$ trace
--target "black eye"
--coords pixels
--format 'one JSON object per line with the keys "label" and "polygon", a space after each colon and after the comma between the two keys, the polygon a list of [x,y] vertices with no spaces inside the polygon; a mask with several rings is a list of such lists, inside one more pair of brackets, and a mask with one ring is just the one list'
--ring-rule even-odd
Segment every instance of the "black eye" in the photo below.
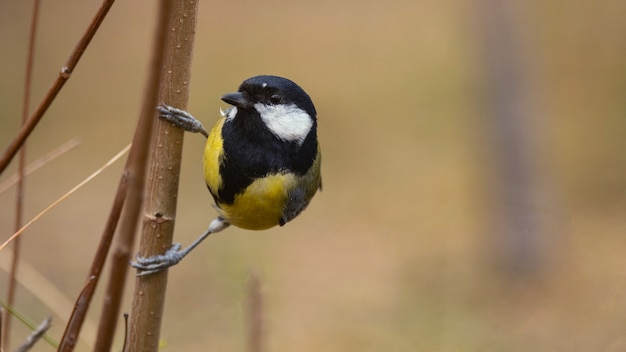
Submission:
{"label": "black eye", "polygon": [[281,103],[282,99],[282,96],[279,94],[275,93],[270,96],[270,103],[275,104],[273,105]]}

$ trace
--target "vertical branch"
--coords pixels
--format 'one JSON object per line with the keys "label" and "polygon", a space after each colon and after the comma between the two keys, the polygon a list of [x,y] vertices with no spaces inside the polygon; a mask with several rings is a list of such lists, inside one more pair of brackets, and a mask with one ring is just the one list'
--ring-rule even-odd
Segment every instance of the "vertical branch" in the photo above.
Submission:
{"label": "vertical branch", "polygon": [[[141,256],[150,256],[162,253],[171,246],[173,234],[183,141],[183,130],[157,118],[152,141],[153,151],[150,162],[147,183],[148,198],[144,210],[144,215],[139,251]],[[198,2],[191,0],[162,0],[160,6],[171,9],[159,24],[167,29],[164,52],[163,79],[159,96],[160,100],[178,108],[186,108],[189,92],[190,72]],[[157,351],[158,347],[167,280],[167,270],[152,275],[137,277],[135,283],[128,346],[130,351]]]}
{"label": "vertical branch", "polygon": [[257,274],[253,272],[250,275],[248,285],[248,295],[249,305],[248,309],[249,327],[249,352],[263,352],[263,297],[261,291],[261,284]]}
{"label": "vertical branch", "polygon": [[[24,125],[28,119],[31,87],[35,45],[39,11],[40,5],[40,0],[35,0],[32,14],[26,66],[22,112],[22,125]],[[26,156],[26,149],[24,145],[20,152],[17,172],[18,178],[16,193],[15,216],[15,231],[17,231],[22,227],[23,217],[23,209]],[[21,249],[21,240],[18,236],[13,244],[13,253],[7,288],[7,304],[13,306],[15,303],[16,277]],[[7,314],[4,320],[4,324],[0,330],[0,335],[4,336],[0,347],[5,350],[9,350],[10,340],[11,314]]]}
{"label": "vertical branch", "polygon": [[515,2],[495,0],[483,0],[480,10],[485,42],[485,73],[487,88],[487,112],[492,151],[495,157],[496,195],[497,208],[495,221],[496,249],[499,261],[510,273],[517,275],[527,275],[540,268],[542,246],[546,241],[541,235],[540,214],[535,207],[540,188],[536,166],[535,140],[536,134],[532,125],[532,115],[535,109],[529,96],[527,68],[518,25],[519,15],[515,10]]}
{"label": "vertical branch", "polygon": [[[159,88],[163,79],[164,54],[166,45],[167,31],[166,20],[170,15],[170,1],[164,0],[159,8],[159,12],[153,47],[152,62],[141,112],[133,141],[133,147],[130,154],[125,172],[128,177],[129,187],[125,203],[125,207],[115,248],[112,254],[112,261],[110,279],[107,287],[94,351],[110,351],[119,315],[122,298],[132,250],[144,196],[144,191],[146,178],[147,162],[150,151],[150,146],[159,95]],[[131,351],[138,351],[141,349],[131,349]]]}
{"label": "vertical branch", "polygon": [[[4,308],[0,307],[0,332],[3,331],[3,317],[5,314]],[[3,340],[2,333],[0,333],[0,346],[4,345],[3,344]],[[5,350],[1,347],[0,348],[1,350]]]}

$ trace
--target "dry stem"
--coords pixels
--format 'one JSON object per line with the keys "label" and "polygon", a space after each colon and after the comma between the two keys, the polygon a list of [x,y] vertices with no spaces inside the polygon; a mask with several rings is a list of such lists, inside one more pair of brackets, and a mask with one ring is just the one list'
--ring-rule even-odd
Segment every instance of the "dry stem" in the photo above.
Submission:
{"label": "dry stem", "polygon": [[68,80],[85,50],[101,24],[113,3],[115,0],[104,0],[100,8],[67,61],[65,66],[61,70],[58,77],[49,89],[46,95],[33,114],[24,125],[16,137],[7,148],[4,154],[0,160],[0,175],[4,171],[17,152],[34,129],[58,94],[67,80]]}
{"label": "dry stem", "polygon": [[93,260],[92,265],[88,274],[84,288],[79,295],[76,301],[74,308],[66,326],[66,328],[60,344],[59,351],[72,351],[75,345],[78,340],[78,336],[83,324],[103,267],[122,211],[127,192],[128,178],[125,171],[120,180],[114,201],[97,250]]}
{"label": "dry stem", "polygon": [[[147,185],[148,197],[144,211],[144,219],[139,251],[141,256],[150,256],[163,253],[172,243],[183,139],[183,130],[161,120],[156,120],[152,143],[153,153],[150,164]],[[162,67],[163,80],[159,97],[161,101],[179,108],[186,108],[189,92],[190,69],[196,20],[197,1],[169,0],[161,0],[162,14],[160,23],[166,30],[165,50],[163,54],[165,61]],[[136,278],[132,309],[128,347],[128,351],[157,351],[158,347],[167,279],[167,270],[159,273]]]}
{"label": "dry stem", "polygon": [[164,0],[161,6],[154,46],[152,58],[151,70],[149,75],[141,113],[133,141],[133,147],[129,156],[127,171],[129,179],[129,187],[119,234],[112,257],[112,263],[110,279],[105,294],[105,298],[100,321],[99,329],[94,351],[110,351],[119,315],[122,298],[132,250],[144,195],[144,189],[148,155],[150,150],[150,143],[156,112],[155,108],[158,103],[159,87],[162,80],[162,75],[164,44],[167,33],[163,20],[168,13],[169,1]]}
{"label": "dry stem", "polygon": [[[27,63],[25,73],[25,79],[22,112],[22,125],[25,124],[28,116],[34,57],[34,51],[40,4],[40,0],[35,0],[31,20],[31,24],[27,57]],[[15,215],[15,232],[21,228],[23,220],[23,207],[25,179],[26,149],[24,145],[20,152],[18,168],[17,172],[18,180],[16,192]],[[21,242],[18,237],[13,244],[13,254],[7,287],[7,304],[11,305],[15,305],[16,276],[21,250]],[[0,332],[4,337],[2,340],[1,348],[5,350],[9,350],[10,342],[11,314],[7,314],[1,327]]]}
{"label": "dry stem", "polygon": [[52,317],[46,317],[42,322],[27,338],[25,342],[17,349],[17,352],[26,352],[30,350],[44,335],[51,326]]}

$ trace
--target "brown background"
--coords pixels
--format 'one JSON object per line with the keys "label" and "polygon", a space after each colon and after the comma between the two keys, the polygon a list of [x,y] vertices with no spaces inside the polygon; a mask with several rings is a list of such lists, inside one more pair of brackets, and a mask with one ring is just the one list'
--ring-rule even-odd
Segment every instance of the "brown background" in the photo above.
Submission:
{"label": "brown background", "polygon": [[[279,74],[295,80],[312,96],[319,113],[319,137],[323,150],[324,191],[315,198],[308,210],[288,226],[257,233],[232,228],[208,240],[170,274],[162,338],[169,351],[243,351],[246,345],[246,289],[250,271],[259,274],[265,301],[266,347],[271,351],[619,351],[626,349],[626,247],[625,184],[626,158],[626,40],[625,3],[614,1],[525,1],[514,8],[518,52],[531,106],[528,126],[534,142],[533,164],[541,186],[540,195],[532,199],[530,209],[540,216],[542,260],[532,274],[505,270],[493,230],[500,205],[493,186],[497,159],[493,157],[485,89],[486,65],[481,1],[240,1],[201,2],[196,40],[189,110],[209,127],[217,118],[221,94],[235,90],[242,80],[256,74]],[[28,142],[28,158],[31,162],[71,138],[80,137],[81,146],[27,178],[26,213],[29,219],[97,168],[130,141],[143,95],[155,16],[155,3],[144,1],[117,1],[72,77]],[[23,235],[23,259],[47,277],[71,300],[80,290],[110,205],[123,162],[118,163],[43,218]],[[4,149],[18,129],[31,4],[26,1],[1,1],[0,6],[0,147]],[[41,99],[98,6],[98,1],[43,1],[36,53],[33,105]],[[175,239],[188,245],[216,216],[201,176],[202,137],[189,135],[186,140]],[[51,312],[41,301],[52,294],[39,287],[35,292],[19,287],[17,308],[36,322]],[[13,189],[0,195],[0,241],[13,233]],[[58,339],[66,316],[55,316],[52,335]],[[16,323],[13,341],[20,341],[28,331]],[[96,302],[89,319],[97,321],[100,307]],[[0,288],[6,287],[6,272],[0,272]],[[2,179],[16,171],[14,162]],[[41,343],[36,351],[52,350]]]}

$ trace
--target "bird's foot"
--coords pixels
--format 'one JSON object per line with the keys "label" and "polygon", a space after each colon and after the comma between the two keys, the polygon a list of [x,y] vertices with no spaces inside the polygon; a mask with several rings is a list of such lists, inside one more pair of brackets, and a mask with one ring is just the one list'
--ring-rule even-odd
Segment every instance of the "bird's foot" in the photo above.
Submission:
{"label": "bird's foot", "polygon": [[162,271],[180,262],[187,253],[183,250],[181,252],[181,244],[177,243],[172,245],[164,254],[147,257],[136,256],[135,261],[131,262],[131,266],[142,271],[137,274],[137,276],[143,276],[148,275]]}
{"label": "bird's foot", "polygon": [[175,108],[164,103],[161,103],[161,105],[157,106],[157,109],[160,113],[160,118],[161,118],[183,129],[188,132],[196,133],[200,133],[208,137],[208,134],[201,123],[196,119],[189,113],[184,110]]}

